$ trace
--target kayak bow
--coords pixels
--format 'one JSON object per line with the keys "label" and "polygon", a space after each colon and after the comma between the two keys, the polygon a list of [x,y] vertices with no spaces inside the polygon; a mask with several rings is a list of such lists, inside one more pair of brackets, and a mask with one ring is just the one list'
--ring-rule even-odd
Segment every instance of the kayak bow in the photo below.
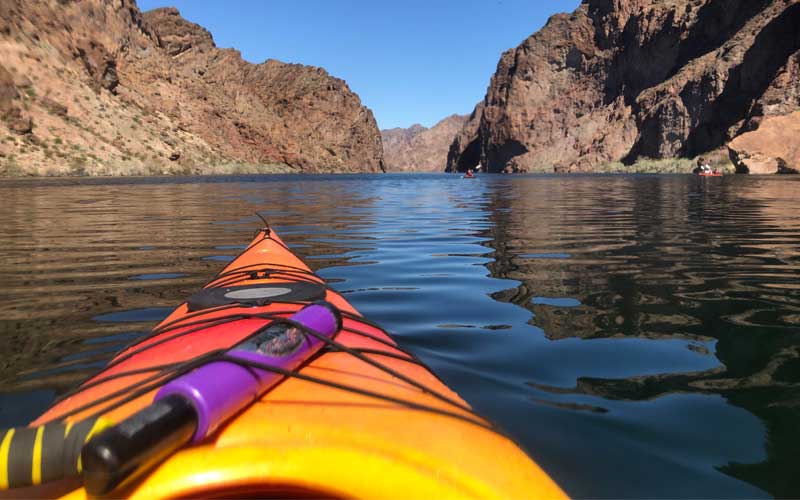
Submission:
{"label": "kayak bow", "polygon": [[[31,425],[37,428],[79,426],[100,420],[117,424],[91,437],[90,430],[82,430],[80,441],[98,442],[163,400],[159,393],[179,381],[206,373],[198,383],[213,386],[228,380],[201,370],[213,363],[237,363],[245,369],[278,375],[273,385],[251,388],[246,402],[198,438],[196,419],[191,430],[180,431],[183,441],[114,490],[112,495],[146,499],[201,497],[510,498],[565,498],[563,491],[521,449],[473,410],[416,358],[398,346],[381,328],[362,317],[340,294],[328,287],[267,227],[220,274],[165,319],[146,337],[118,353],[106,367],[60,399]],[[290,368],[230,354],[281,322],[296,329],[292,337],[280,337],[280,347],[291,354],[305,341],[321,345]],[[299,310],[324,299],[342,318],[329,337],[296,319]],[[7,485],[15,441],[0,454]],[[18,485],[43,483],[40,464],[38,476],[28,473]],[[86,498],[88,492],[82,486],[67,492],[67,498]],[[39,444],[40,463],[49,457]],[[33,457],[27,467],[35,471],[37,464]]]}

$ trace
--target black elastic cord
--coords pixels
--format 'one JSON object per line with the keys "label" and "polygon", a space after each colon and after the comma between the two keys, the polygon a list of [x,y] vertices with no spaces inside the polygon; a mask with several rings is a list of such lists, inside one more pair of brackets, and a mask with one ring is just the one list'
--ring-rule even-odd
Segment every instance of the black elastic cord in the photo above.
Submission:
{"label": "black elastic cord", "polygon": [[408,407],[414,409],[426,411],[462,420],[499,434],[503,435],[499,430],[482,419],[470,409],[466,411],[477,418],[471,418],[463,414],[408,400],[328,380],[316,377],[292,370],[288,370],[275,366],[225,355],[220,359],[242,365],[273,372],[289,377],[343,390],[349,392],[378,399]]}
{"label": "black elastic cord", "polygon": [[[135,391],[132,385],[122,388],[61,415],[60,420],[113,400],[113,403],[97,411],[93,417],[106,413],[140,397],[174,379],[204,364],[218,360],[224,360],[275,372],[280,374],[403,405],[411,408],[428,411],[461,419],[499,433],[497,429],[484,421],[467,405],[420,383],[369,356],[384,356],[427,367],[412,354],[394,343],[370,333],[346,325],[341,330],[373,340],[397,352],[366,348],[352,348],[285,317],[296,312],[300,308],[263,313],[250,313],[242,312],[192,321],[211,312],[244,307],[240,304],[229,304],[187,314],[170,322],[158,326],[148,335],[135,341],[125,348],[108,365],[92,376],[82,385],[60,397],[54,404],[87,389],[100,385],[111,380],[144,373],[159,372],[136,383]],[[260,319],[268,322],[252,332],[237,340],[237,344],[252,338],[277,323],[291,325],[324,343],[323,348],[328,351],[345,353],[431,396],[475,417],[471,418],[459,413],[303,374],[296,370],[288,370],[270,365],[245,361],[228,355],[228,351],[234,346],[210,351],[189,361],[162,365],[125,371],[97,379],[104,372],[151,348],[181,337],[219,326],[248,319]],[[285,269],[271,266],[259,266],[258,271],[291,276],[299,282],[310,276],[329,289],[322,279],[307,270],[287,265]],[[254,266],[243,266],[218,275],[209,285],[225,282],[225,278],[236,280],[255,272]],[[366,325],[381,331],[380,326],[354,313],[342,311],[343,318]],[[282,300],[281,304],[303,306],[310,302]],[[137,348],[143,343],[179,329],[185,330],[159,339]],[[277,240],[273,239],[267,223],[264,238],[280,244]],[[248,246],[246,251],[265,240],[261,240]]]}
{"label": "black elastic cord", "polygon": [[[158,373],[137,384],[137,389],[131,392],[131,386],[125,387],[73,409],[59,416],[57,420],[62,420],[76,414],[110,401],[126,396],[112,405],[103,408],[87,418],[93,418],[106,413],[141,396],[154,389],[212,360],[226,350],[215,350],[183,363],[175,363],[173,368]],[[130,375],[139,370],[132,370],[124,375]],[[140,384],[148,384],[143,386]]]}
{"label": "black elastic cord", "polygon": [[[107,371],[130,359],[133,355],[142,353],[150,348],[175,339],[213,327],[222,325],[243,319],[258,319],[273,320],[265,314],[258,315],[250,314],[239,314],[207,319],[209,320],[192,322],[185,325],[176,324],[160,332],[155,331],[148,335],[139,339],[125,347],[115,355],[112,361],[98,371],[88,377],[78,386],[58,397],[51,406],[84,390],[86,384],[95,379]],[[156,336],[176,329],[196,325],[202,325],[195,328],[178,333],[152,343],[121,356],[122,353]],[[122,376],[127,372],[122,372],[113,376],[102,379],[98,382]],[[278,311],[274,314],[290,314],[296,311]]]}
{"label": "black elastic cord", "polygon": [[[410,357],[388,351],[381,350],[377,349],[363,348],[352,348],[353,350],[358,352],[364,354],[378,355],[398,359],[406,362],[423,366],[421,362],[415,358]],[[326,351],[329,352],[342,352],[330,346],[327,346]]]}
{"label": "black elastic cord", "polygon": [[[62,415],[58,419],[63,419],[112,400],[117,400],[94,413],[90,418],[99,416],[138,398],[180,376],[198,367],[210,362],[220,360],[235,361],[239,358],[228,356],[229,348],[212,351],[188,362],[162,366],[171,367],[165,372],[161,372],[143,381],[137,383],[137,389],[131,392],[129,386],[104,396]],[[472,409],[412,380],[384,365],[369,358],[357,350],[350,348],[300,324],[286,318],[279,317],[246,336],[240,343],[256,336],[277,323],[283,323],[296,327],[305,333],[321,340],[333,349],[350,354],[388,374],[396,377],[430,395],[479,418]],[[429,411],[462,419],[497,432],[492,426],[457,413],[355,387],[302,374],[294,370],[288,370],[270,365],[262,365],[258,367],[291,377],[298,378],[363,395],[374,397],[417,409]],[[153,370],[158,367],[148,369],[133,370],[113,375],[97,383],[100,383],[115,378]],[[379,351],[374,354],[385,355],[389,353]],[[403,358],[395,354],[393,357]]]}
{"label": "black elastic cord", "polygon": [[455,400],[414,380],[407,376],[341,343],[327,337],[311,329],[305,328],[304,325],[288,319],[284,319],[283,321],[303,330],[308,334],[313,336],[325,343],[341,351],[345,352],[370,365],[392,376],[397,378],[418,389],[434,397],[468,412],[473,412],[470,407]]}
{"label": "black elastic cord", "polygon": [[[305,275],[292,270],[285,270],[269,267],[263,267],[255,269],[238,271],[220,280],[215,280],[209,283],[207,288],[220,288],[233,285],[237,283],[251,279],[265,279],[266,277],[273,278],[281,277],[291,281],[315,284],[327,288],[324,283],[317,280],[308,279]],[[264,278],[252,277],[253,273],[268,273]]]}

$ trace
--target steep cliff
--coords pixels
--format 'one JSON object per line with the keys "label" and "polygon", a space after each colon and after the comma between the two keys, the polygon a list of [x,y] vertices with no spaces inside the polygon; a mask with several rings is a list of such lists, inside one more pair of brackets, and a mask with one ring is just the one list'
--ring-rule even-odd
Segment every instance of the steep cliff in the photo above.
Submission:
{"label": "steep cliff", "polygon": [[418,124],[412,126],[408,128],[394,128],[381,131],[387,170],[394,171],[419,171],[436,172],[444,171],[449,147],[454,137],[467,120],[467,116],[454,114],[438,122],[430,129]]}
{"label": "steep cliff", "polygon": [[372,114],[343,81],[318,68],[269,60],[261,64],[246,63],[236,50],[217,48],[209,31],[182,18],[176,9],[167,8],[141,13],[133,0],[88,0],[56,1],[2,0],[0,8],[0,174],[61,174],[202,173],[222,171],[221,166],[262,165],[269,171],[382,171],[383,154],[379,130]]}
{"label": "steep cliff", "polygon": [[481,161],[491,171],[500,171],[510,163],[534,170],[590,170],[599,163],[622,160],[628,164],[638,159],[692,156],[720,148],[739,134],[756,128],[764,116],[788,114],[800,107],[800,3],[796,0],[585,0],[574,13],[553,16],[544,28],[502,55],[484,100],[451,146],[447,169],[464,171]]}

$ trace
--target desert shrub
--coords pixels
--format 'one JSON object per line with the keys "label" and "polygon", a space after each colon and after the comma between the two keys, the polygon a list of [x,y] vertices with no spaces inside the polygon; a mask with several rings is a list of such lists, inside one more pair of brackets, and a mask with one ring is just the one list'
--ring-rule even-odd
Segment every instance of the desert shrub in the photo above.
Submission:
{"label": "desert shrub", "polygon": [[666,174],[691,173],[694,167],[694,160],[689,158],[679,158],[653,159],[643,158],[631,165],[625,165],[621,162],[611,162],[599,165],[593,169],[596,173],[659,173]]}
{"label": "desert shrub", "polygon": [[83,155],[78,156],[74,157],[70,160],[70,169],[69,174],[73,176],[83,176],[87,175],[86,167],[87,165],[87,158]]}
{"label": "desert shrub", "polygon": [[13,177],[20,176],[24,173],[16,160],[16,156],[12,154],[5,158],[4,161],[0,158],[0,176],[4,176]]}

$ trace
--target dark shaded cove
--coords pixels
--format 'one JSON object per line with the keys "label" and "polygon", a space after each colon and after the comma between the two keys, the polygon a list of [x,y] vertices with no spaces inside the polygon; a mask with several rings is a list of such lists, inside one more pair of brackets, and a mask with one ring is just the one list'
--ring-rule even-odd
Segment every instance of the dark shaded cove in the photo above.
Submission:
{"label": "dark shaded cove", "polygon": [[469,144],[459,156],[458,150],[459,146],[455,141],[451,146],[448,155],[447,163],[449,171],[464,172],[469,168],[473,168],[480,163],[481,153],[480,139],[479,137],[469,143]]}
{"label": "dark shaded cove", "polygon": [[513,139],[509,139],[498,147],[490,145],[488,148],[486,157],[487,161],[487,170],[490,172],[500,172],[512,158],[523,154],[527,152],[527,148],[521,143]]}

